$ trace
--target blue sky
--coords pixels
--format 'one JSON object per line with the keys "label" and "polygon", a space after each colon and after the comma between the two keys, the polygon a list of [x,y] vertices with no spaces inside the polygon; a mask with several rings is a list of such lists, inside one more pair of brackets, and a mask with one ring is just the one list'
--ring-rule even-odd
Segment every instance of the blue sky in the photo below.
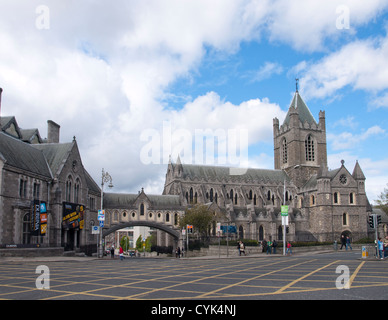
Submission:
{"label": "blue sky", "polygon": [[[182,138],[185,133],[195,139],[197,130],[247,130],[247,151],[238,165],[273,169],[272,119],[277,116],[282,122],[295,91],[295,77],[300,79],[299,91],[317,121],[320,109],[326,111],[328,160],[330,169],[338,168],[342,159],[351,173],[357,159],[367,178],[366,187],[371,203],[388,183],[388,70],[388,4],[386,0],[330,0],[324,1],[290,0],[180,0],[118,1],[81,2],[73,0],[62,2],[47,0],[44,5],[38,0],[21,1],[3,0],[0,15],[0,86],[4,89],[1,115],[14,115],[22,128],[37,127],[42,137],[46,137],[46,120],[53,120],[61,124],[61,142],[68,142],[76,135],[85,167],[98,183],[102,167],[112,175],[116,192],[137,192],[143,186],[148,193],[162,193],[168,154],[175,158],[193,145]],[[153,163],[148,157],[150,148],[154,153],[157,145],[160,149]],[[163,135],[167,127],[171,129],[172,135],[168,142]],[[204,164],[213,164],[211,159],[204,157]],[[183,156],[182,160],[189,164],[192,159]]]}

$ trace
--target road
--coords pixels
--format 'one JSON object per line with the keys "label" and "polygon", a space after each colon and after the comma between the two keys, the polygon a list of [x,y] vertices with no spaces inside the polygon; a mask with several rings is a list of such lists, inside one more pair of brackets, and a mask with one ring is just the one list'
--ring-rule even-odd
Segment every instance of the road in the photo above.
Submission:
{"label": "road", "polygon": [[[33,259],[27,259],[20,261],[10,261],[0,260],[0,299],[23,300],[150,300],[161,302],[211,300],[225,302],[239,300],[260,300],[264,299],[277,300],[351,300],[355,299],[388,300],[388,261],[360,260],[361,255],[360,251],[288,256],[275,256],[243,257],[224,259],[176,259],[128,258],[123,261],[106,259],[100,260],[88,258],[65,261],[37,261]],[[43,270],[37,270],[37,266],[43,266]]]}

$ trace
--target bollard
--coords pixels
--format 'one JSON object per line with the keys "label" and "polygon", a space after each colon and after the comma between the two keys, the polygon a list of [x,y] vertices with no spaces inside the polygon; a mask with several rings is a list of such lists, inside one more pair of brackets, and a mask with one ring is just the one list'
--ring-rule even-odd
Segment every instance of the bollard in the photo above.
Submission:
{"label": "bollard", "polygon": [[335,239],[333,246],[334,246],[334,250],[337,251],[338,249],[338,245],[336,240]]}
{"label": "bollard", "polygon": [[362,258],[364,259],[368,258],[369,254],[369,247],[367,246],[362,246]]}

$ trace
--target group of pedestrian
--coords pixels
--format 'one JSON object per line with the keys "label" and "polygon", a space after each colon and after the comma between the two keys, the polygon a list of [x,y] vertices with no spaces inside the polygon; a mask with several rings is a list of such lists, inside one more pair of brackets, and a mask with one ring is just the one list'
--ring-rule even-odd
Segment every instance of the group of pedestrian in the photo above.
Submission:
{"label": "group of pedestrian", "polygon": [[380,237],[377,242],[378,255],[381,260],[382,260],[387,257],[388,257],[388,235],[383,241],[381,237]]}
{"label": "group of pedestrian", "polygon": [[272,253],[276,254],[276,249],[278,245],[277,241],[275,240],[273,241],[269,240],[267,241],[264,239],[261,244],[262,246],[262,252],[266,252],[266,254],[272,254]]}
{"label": "group of pedestrian", "polygon": [[[263,253],[270,254],[276,254],[276,250],[278,246],[278,244],[276,240],[270,241],[272,240],[268,240],[268,241],[264,239],[261,243],[262,251]],[[237,248],[240,257],[242,254],[246,255],[244,243],[240,240],[237,244]],[[286,247],[286,255],[291,255],[292,253],[292,247],[291,243],[287,240]]]}
{"label": "group of pedestrian", "polygon": [[181,251],[180,247],[177,247],[175,251],[176,258],[180,258],[182,256],[183,258],[184,254],[184,250],[183,246]]}
{"label": "group of pedestrian", "polygon": [[239,241],[237,245],[238,253],[239,251],[239,255],[240,257],[243,252],[244,256],[246,255],[245,250],[245,246],[243,242],[241,241]]}
{"label": "group of pedestrian", "polygon": [[352,250],[350,237],[348,236],[344,237],[346,236],[342,234],[341,237],[341,245],[340,249],[341,251],[344,246],[347,251],[349,247],[351,251]]}

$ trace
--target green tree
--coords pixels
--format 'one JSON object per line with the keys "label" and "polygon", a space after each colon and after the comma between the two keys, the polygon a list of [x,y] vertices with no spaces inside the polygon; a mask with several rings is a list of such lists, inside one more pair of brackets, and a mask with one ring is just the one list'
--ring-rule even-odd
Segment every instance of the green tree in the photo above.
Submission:
{"label": "green tree", "polygon": [[128,251],[129,247],[129,237],[127,236],[123,236],[120,241],[120,244],[123,249],[123,251]]}
{"label": "green tree", "polygon": [[143,246],[142,235],[139,235],[138,239],[136,241],[136,249],[140,252],[144,251],[143,250]]}
{"label": "green tree", "polygon": [[201,236],[206,236],[208,235],[213,222],[217,220],[217,215],[212,211],[208,209],[208,206],[201,204],[197,204],[192,207],[186,210],[185,216],[180,220],[180,227],[184,228],[188,225],[193,225],[194,231],[198,233]]}
{"label": "green tree", "polygon": [[[377,205],[376,206],[376,207],[382,209],[387,215],[388,213],[388,188],[384,188],[384,191],[378,196],[378,200],[375,201]],[[388,187],[388,184],[387,185]]]}
{"label": "green tree", "polygon": [[[145,251],[147,252],[151,252],[151,246],[156,243],[156,236],[152,235],[148,237],[147,236],[145,243]],[[137,240],[136,243],[136,248],[138,251],[139,252],[145,252],[143,251],[144,249],[143,244],[144,244],[142,235],[140,235]]]}

